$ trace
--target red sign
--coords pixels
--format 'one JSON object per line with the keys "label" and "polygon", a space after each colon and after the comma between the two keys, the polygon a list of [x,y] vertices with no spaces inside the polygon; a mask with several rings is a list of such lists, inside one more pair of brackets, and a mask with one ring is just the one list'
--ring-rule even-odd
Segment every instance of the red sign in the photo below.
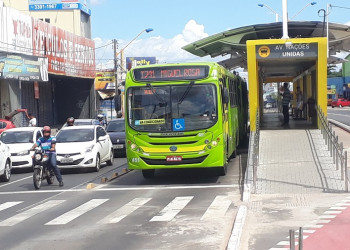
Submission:
{"label": "red sign", "polygon": [[35,99],[39,99],[40,95],[39,97],[39,84],[36,80],[34,83],[34,97]]}
{"label": "red sign", "polygon": [[166,161],[173,162],[178,162],[182,161],[182,156],[167,156],[166,159]]}
{"label": "red sign", "polygon": [[49,73],[67,75],[81,77],[88,77],[95,78],[95,45],[93,40],[78,36],[42,21],[33,18],[33,55],[37,56],[48,57],[48,69]]}

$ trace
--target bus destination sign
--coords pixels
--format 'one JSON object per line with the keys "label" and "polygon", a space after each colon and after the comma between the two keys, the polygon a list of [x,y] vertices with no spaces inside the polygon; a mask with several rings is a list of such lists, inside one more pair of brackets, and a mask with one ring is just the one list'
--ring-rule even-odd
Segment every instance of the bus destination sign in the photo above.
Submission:
{"label": "bus destination sign", "polygon": [[135,81],[164,81],[183,80],[187,80],[202,79],[208,77],[209,71],[209,66],[198,66],[192,65],[194,66],[180,66],[158,67],[144,68],[134,69],[134,75]]}

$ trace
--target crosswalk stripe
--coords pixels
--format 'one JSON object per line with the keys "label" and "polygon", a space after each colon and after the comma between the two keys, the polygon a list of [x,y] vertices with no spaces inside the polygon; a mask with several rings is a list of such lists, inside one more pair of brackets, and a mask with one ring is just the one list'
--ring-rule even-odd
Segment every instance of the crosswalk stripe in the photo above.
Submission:
{"label": "crosswalk stripe", "polygon": [[0,204],[0,211],[1,211],[14,206],[23,202],[24,201],[18,201],[16,202],[6,202],[2,204]]}
{"label": "crosswalk stripe", "polygon": [[192,200],[194,196],[186,196],[184,197],[177,197],[166,206],[160,213],[160,215],[156,216],[155,216],[149,221],[169,221],[173,219],[188,203]]}
{"label": "crosswalk stripe", "polygon": [[61,225],[66,224],[80,216],[89,211],[97,207],[105,202],[109,200],[110,199],[93,199],[72,210],[52,220],[45,224],[46,225]]}
{"label": "crosswalk stripe", "polygon": [[232,202],[229,200],[228,200],[227,196],[217,196],[214,200],[201,218],[201,220],[211,220],[216,219],[220,217],[224,216],[227,210],[231,204]]}
{"label": "crosswalk stripe", "polygon": [[117,210],[111,214],[107,216],[98,222],[98,224],[116,223],[120,221],[128,215],[130,214],[151,200],[151,198],[135,198],[133,200]]}
{"label": "crosswalk stripe", "polygon": [[64,200],[51,200],[25,211],[7,219],[1,222],[0,221],[0,226],[12,226],[17,224],[39,213],[49,209],[64,202]]}

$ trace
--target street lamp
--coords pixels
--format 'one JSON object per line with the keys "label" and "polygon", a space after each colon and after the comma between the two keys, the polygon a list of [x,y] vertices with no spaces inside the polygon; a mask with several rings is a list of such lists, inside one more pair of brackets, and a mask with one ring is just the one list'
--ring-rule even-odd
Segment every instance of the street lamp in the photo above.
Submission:
{"label": "street lamp", "polygon": [[114,48],[114,64],[115,82],[115,108],[117,116],[118,116],[118,111],[122,110],[121,109],[121,98],[120,94],[118,90],[118,80],[117,82],[118,77],[117,58],[118,55],[122,52],[134,41],[144,32],[148,33],[154,30],[152,28],[148,28],[143,30],[135,37],[125,46],[118,52],[116,51],[117,47],[117,40],[115,39],[113,40]]}
{"label": "street lamp", "polygon": [[259,7],[265,7],[269,9],[269,10],[275,14],[275,21],[278,22],[280,16],[277,12],[267,5],[265,4],[258,4]]}
{"label": "street lamp", "polygon": [[316,2],[311,2],[309,3],[305,6],[296,14],[289,20],[291,20],[301,13],[304,9],[311,5],[315,5],[318,3]]}

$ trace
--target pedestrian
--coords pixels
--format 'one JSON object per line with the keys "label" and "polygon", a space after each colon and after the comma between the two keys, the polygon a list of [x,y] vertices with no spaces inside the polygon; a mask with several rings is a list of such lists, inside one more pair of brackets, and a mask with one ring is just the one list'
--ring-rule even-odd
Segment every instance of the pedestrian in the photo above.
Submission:
{"label": "pedestrian", "polygon": [[37,125],[37,120],[35,116],[33,114],[29,113],[27,116],[28,120],[29,118],[29,122],[28,126],[31,127],[36,127]]}
{"label": "pedestrian", "polygon": [[283,126],[288,125],[289,123],[289,105],[291,98],[291,94],[288,87],[289,83],[288,82],[284,82],[283,89],[283,93],[279,93],[282,95],[282,105],[283,111],[284,121],[282,125]]}
{"label": "pedestrian", "polygon": [[297,103],[296,110],[296,117],[297,119],[302,118],[303,104],[303,96],[299,86],[297,87],[296,98]]}
{"label": "pedestrian", "polygon": [[33,145],[30,150],[34,150],[37,147],[41,146],[41,149],[45,151],[45,155],[46,153],[49,157],[49,160],[51,167],[54,172],[57,179],[59,183],[59,187],[64,185],[60,171],[57,166],[56,161],[56,138],[53,136],[51,136],[51,128],[48,126],[44,126],[43,129],[43,137],[40,137]]}
{"label": "pedestrian", "polygon": [[74,125],[74,121],[75,121],[74,117],[70,117],[66,119],[68,120],[66,121],[68,126],[73,126]]}

